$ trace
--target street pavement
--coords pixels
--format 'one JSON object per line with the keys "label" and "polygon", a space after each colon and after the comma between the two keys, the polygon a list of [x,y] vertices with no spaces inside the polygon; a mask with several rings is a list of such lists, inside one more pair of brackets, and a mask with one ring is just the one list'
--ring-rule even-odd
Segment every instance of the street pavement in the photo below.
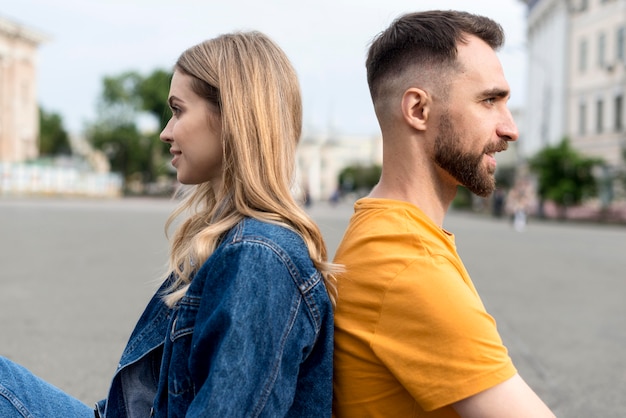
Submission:
{"label": "street pavement", "polygon": [[[84,200],[0,198],[0,354],[24,365],[43,378],[89,404],[105,396],[109,382],[127,338],[143,308],[157,287],[167,259],[167,242],[163,227],[174,203],[165,199]],[[506,219],[494,219],[484,215],[450,212],[444,226],[455,234],[458,249],[488,310],[496,319],[500,332],[521,375],[559,417],[623,417],[626,407],[626,226],[531,221],[524,233],[516,232]],[[324,234],[331,254],[335,251],[352,211],[350,204],[331,205],[317,202],[308,209]]]}

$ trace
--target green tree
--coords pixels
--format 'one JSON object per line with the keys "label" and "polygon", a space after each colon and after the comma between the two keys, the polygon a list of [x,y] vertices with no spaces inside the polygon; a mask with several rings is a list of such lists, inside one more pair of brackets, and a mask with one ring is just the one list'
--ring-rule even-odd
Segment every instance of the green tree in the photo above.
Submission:
{"label": "green tree", "polygon": [[71,154],[71,149],[68,134],[63,126],[62,118],[59,114],[47,111],[40,107],[39,112],[40,133],[39,140],[39,153],[43,156],[51,156],[63,154]]}
{"label": "green tree", "polygon": [[601,159],[583,156],[572,147],[568,139],[564,138],[558,145],[545,147],[529,160],[529,167],[538,177],[538,195],[542,201],[550,200],[559,206],[563,218],[568,207],[579,204],[586,198],[595,196],[597,192],[597,184],[593,174],[594,167],[604,164]]}
{"label": "green tree", "polygon": [[[141,110],[149,115],[156,121],[159,128],[164,128],[171,114],[167,100],[169,93],[169,87],[172,75],[171,73],[164,70],[157,69],[141,80],[137,87],[138,94],[141,99]],[[168,173],[167,168],[167,162],[170,156],[169,151],[169,145],[159,140],[159,131],[148,136],[148,153],[151,156],[148,161],[148,171],[150,174],[150,180],[154,179],[156,176]]]}
{"label": "green tree", "polygon": [[367,193],[378,183],[381,173],[381,165],[375,165],[365,166],[358,164],[346,167],[339,173],[338,182],[343,193],[355,192],[360,193]]}
{"label": "green tree", "polygon": [[510,189],[513,185],[515,180],[517,168],[511,164],[506,166],[498,167],[495,174],[496,184],[497,188]]}
{"label": "green tree", "polygon": [[102,122],[102,124],[92,125],[88,133],[91,142],[94,147],[104,152],[109,160],[112,170],[121,173],[126,180],[138,173],[145,173],[149,165],[148,161],[149,155],[146,151],[146,139],[142,137],[135,124],[131,123],[111,125]]}
{"label": "green tree", "polygon": [[157,69],[146,77],[140,80],[137,86],[137,93],[141,100],[140,109],[153,116],[157,120],[160,127],[164,127],[170,116],[170,112],[167,100],[169,92],[169,87],[172,75],[171,73],[163,70]]}
{"label": "green tree", "polygon": [[158,140],[158,132],[143,132],[139,125],[141,117],[147,116],[153,119],[159,128],[163,127],[169,115],[167,101],[171,73],[158,69],[145,77],[134,71],[125,72],[115,76],[108,76],[103,79],[103,89],[98,106],[98,121],[91,125],[88,131],[88,137],[93,145],[104,152],[109,157],[113,169],[122,173],[126,180],[139,176],[145,182],[153,181],[158,175],[167,173],[165,159],[167,147]]}

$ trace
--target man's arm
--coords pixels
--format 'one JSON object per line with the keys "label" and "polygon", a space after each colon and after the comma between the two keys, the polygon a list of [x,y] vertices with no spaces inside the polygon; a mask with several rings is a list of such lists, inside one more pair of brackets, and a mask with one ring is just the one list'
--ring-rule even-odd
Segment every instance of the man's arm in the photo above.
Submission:
{"label": "man's arm", "polygon": [[518,374],[517,374],[510,379],[491,388],[453,404],[452,406],[461,417],[466,418],[531,418],[556,417],[551,411]]}

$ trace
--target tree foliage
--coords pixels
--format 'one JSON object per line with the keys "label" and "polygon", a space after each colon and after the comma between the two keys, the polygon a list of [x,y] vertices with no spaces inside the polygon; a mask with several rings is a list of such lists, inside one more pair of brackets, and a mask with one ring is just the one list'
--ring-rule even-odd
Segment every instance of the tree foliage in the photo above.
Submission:
{"label": "tree foliage", "polygon": [[40,133],[39,140],[39,153],[43,156],[53,156],[62,154],[71,155],[71,149],[68,134],[63,125],[62,117],[58,114],[53,112],[48,112],[40,107],[39,112]]}
{"label": "tree foliage", "polygon": [[166,71],[157,69],[148,76],[142,79],[137,88],[137,93],[141,100],[141,110],[153,116],[157,121],[159,127],[164,127],[168,120],[170,115],[169,107],[167,101],[172,74]]}
{"label": "tree foliage", "polygon": [[357,164],[346,167],[340,172],[338,180],[342,193],[358,192],[357,193],[367,192],[373,188],[379,181],[381,173],[381,165],[375,165],[365,166]]}
{"label": "tree foliage", "polygon": [[145,172],[149,169],[148,155],[145,151],[145,138],[142,137],[135,124],[131,123],[112,125],[101,123],[100,124],[92,125],[88,134],[92,145],[96,148],[104,152],[110,162],[112,170],[123,174],[124,177],[128,179],[132,174]]}
{"label": "tree foliage", "polygon": [[[171,73],[158,69],[145,76],[133,71],[125,72],[115,76],[108,76],[103,78],[103,89],[98,106],[98,121],[91,125],[87,135],[91,143],[107,155],[114,170],[120,172],[126,178],[140,176],[144,182],[153,181],[158,175],[166,172],[165,157],[167,153],[167,147],[159,141],[159,131],[167,121],[168,115],[167,100]],[[147,132],[140,127],[141,118],[146,116],[154,121],[158,131]]]}
{"label": "tree foliage", "polygon": [[587,157],[582,155],[572,148],[568,139],[564,138],[558,145],[545,147],[529,160],[529,167],[538,177],[538,194],[541,199],[552,201],[564,209],[570,206],[579,204],[586,198],[595,196],[597,192],[596,180],[593,175],[593,168],[604,163],[601,159]]}

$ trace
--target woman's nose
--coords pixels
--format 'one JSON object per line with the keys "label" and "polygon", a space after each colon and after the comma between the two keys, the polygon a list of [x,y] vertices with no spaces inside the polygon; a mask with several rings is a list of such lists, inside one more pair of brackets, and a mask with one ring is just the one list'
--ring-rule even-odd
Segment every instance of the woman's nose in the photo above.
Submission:
{"label": "woman's nose", "polygon": [[161,132],[159,136],[160,140],[163,142],[167,143],[172,142],[171,129],[170,124],[171,118],[167,123],[166,125]]}

